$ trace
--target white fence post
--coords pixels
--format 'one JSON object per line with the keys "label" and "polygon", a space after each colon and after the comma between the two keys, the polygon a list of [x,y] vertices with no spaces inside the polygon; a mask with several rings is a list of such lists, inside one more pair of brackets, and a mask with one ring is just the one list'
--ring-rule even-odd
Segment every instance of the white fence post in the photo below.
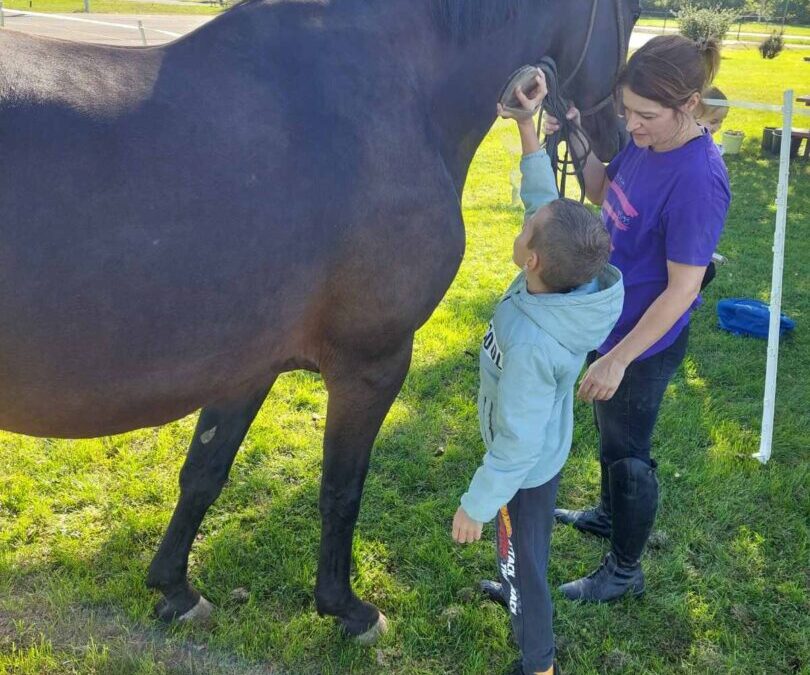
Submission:
{"label": "white fence post", "polygon": [[2,0],[0,0],[0,27],[4,27],[5,23],[4,22],[4,16],[3,5]]}
{"label": "white fence post", "polygon": [[768,461],[771,455],[774,424],[777,371],[780,339],[781,307],[785,243],[789,171],[793,109],[793,90],[784,91],[783,106],[783,121],[780,151],[780,162],[776,204],[777,208],[773,252],[773,263],[770,302],[769,331],[767,351],[767,360],[760,447],[754,457],[764,464]]}
{"label": "white fence post", "polygon": [[142,21],[138,20],[137,24],[139,29],[143,45],[146,46],[147,44],[146,36]]}

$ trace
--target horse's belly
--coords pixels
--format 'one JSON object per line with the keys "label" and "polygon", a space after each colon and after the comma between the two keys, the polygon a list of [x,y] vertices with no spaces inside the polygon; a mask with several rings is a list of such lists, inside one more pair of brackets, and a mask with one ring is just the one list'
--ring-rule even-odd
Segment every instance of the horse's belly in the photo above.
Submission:
{"label": "horse's belly", "polygon": [[7,311],[0,327],[0,429],[38,436],[69,437],[96,437],[161,424],[179,418],[203,406],[266,385],[284,362],[297,355],[293,342],[296,330],[286,322],[263,322],[252,312],[227,314],[202,302],[182,316],[142,317],[134,307],[131,316],[126,312],[93,318],[93,312],[73,317],[49,307],[33,315]]}
{"label": "horse's belly", "polygon": [[135,429],[160,425],[187,415],[204,404],[194,404],[190,398],[185,400],[142,401],[137,405],[123,397],[117,400],[113,397],[88,396],[83,392],[70,392],[56,393],[48,388],[21,386],[4,390],[18,397],[0,396],[0,429],[32,436],[62,438],[90,438],[121,433]]}
{"label": "horse's belly", "polygon": [[[236,370],[233,358],[219,363],[179,359],[156,368],[151,364],[139,364],[122,356],[118,362],[93,363],[91,351],[78,350],[77,356],[72,362],[61,365],[48,362],[51,356],[47,345],[41,345],[42,361],[32,364],[30,351],[6,352],[0,362],[0,428],[27,435],[61,437],[92,437],[117,433],[148,426],[155,426],[177,419],[242,387],[251,379],[246,367]],[[253,373],[253,379],[262,380],[260,373]]]}

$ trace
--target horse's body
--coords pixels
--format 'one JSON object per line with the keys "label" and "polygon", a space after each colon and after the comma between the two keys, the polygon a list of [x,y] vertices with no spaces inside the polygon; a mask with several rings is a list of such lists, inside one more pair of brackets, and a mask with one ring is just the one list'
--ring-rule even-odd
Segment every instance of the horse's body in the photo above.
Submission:
{"label": "horse's body", "polygon": [[[463,252],[463,235],[456,203],[440,197],[453,187],[411,106],[402,104],[413,84],[390,57],[382,65],[358,44],[351,56],[368,62],[368,80],[346,75],[347,35],[332,46],[313,29],[305,41],[292,34],[262,59],[240,53],[238,40],[224,53],[206,54],[206,30],[163,50],[117,50],[38,40],[13,33],[0,34],[3,82],[0,166],[11,180],[2,182],[3,232],[0,248],[0,315],[9,318],[0,333],[0,428],[43,436],[98,436],[173,420],[220,398],[265,386],[280,371],[302,366],[320,370],[328,346],[365,338],[373,351],[384,334],[407,335],[426,319],[451,280]],[[296,42],[320,42],[318,67],[292,48]],[[406,147],[393,133],[401,123],[415,130]],[[41,73],[44,55],[59,62],[59,71]],[[421,222],[427,216],[436,227],[425,232]],[[375,242],[391,242],[390,251],[374,247]],[[402,259],[400,268],[389,265],[393,254]],[[331,102],[346,96],[338,111]]]}
{"label": "horse's body", "polygon": [[[432,313],[456,273],[465,246],[459,199],[473,154],[492,122],[497,91],[513,68],[551,53],[563,72],[577,61],[584,45],[592,0],[544,3],[534,0],[504,1],[504,20],[451,33],[473,15],[460,0],[294,0],[240,5],[184,39],[161,48],[129,49],[86,46],[0,31],[0,353],[0,428],[38,436],[89,437],[164,423],[203,407],[181,480],[181,499],[147,581],[164,592],[160,615],[174,618],[200,607],[200,595],[186,582],[187,555],[200,521],[220,490],[239,444],[278,373],[297,368],[320,371],[329,391],[322,492],[323,538],[316,597],[320,611],[336,615],[353,635],[365,632],[378,622],[378,610],[353,596],[348,581],[350,543],[373,439],[407,372],[414,332]],[[608,94],[619,50],[616,21],[629,33],[637,3],[619,0],[600,9],[601,33],[571,90],[585,106]],[[611,106],[588,124],[603,155],[616,149]],[[551,26],[563,14],[570,15],[565,36]],[[433,11],[437,6],[458,15],[444,23]]]}

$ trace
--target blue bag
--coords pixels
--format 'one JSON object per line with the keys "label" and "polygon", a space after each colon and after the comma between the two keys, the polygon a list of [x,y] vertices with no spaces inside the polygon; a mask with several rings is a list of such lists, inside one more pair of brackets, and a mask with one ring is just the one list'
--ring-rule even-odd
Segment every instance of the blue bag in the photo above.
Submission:
{"label": "blue bag", "polygon": [[[728,331],[735,335],[744,335],[767,339],[768,335],[770,314],[768,305],[758,300],[746,298],[730,298],[721,300],[717,303],[717,313],[720,328]],[[785,314],[781,314],[780,323],[780,337],[794,330],[795,322]]]}

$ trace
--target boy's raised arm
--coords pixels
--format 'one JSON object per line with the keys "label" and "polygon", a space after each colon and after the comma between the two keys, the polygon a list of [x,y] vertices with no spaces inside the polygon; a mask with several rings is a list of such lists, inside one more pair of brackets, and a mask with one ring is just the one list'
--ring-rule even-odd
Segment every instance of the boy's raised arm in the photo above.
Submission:
{"label": "boy's raised arm", "polygon": [[539,209],[560,197],[549,157],[544,149],[539,149],[535,152],[522,157],[520,166],[522,175],[521,186],[521,198],[524,205],[526,218],[530,217]]}
{"label": "boy's raised arm", "polygon": [[[549,157],[541,147],[533,117],[517,116],[508,111],[499,103],[497,109],[498,115],[506,119],[515,119],[521,141],[522,154],[521,165],[522,180],[521,185],[521,197],[525,210],[525,216],[529,217],[540,208],[559,197],[559,195]],[[528,111],[537,109],[542,103],[548,91],[544,73],[540,70],[535,80],[535,86],[528,97],[522,90],[515,90],[515,95],[523,107]]]}

